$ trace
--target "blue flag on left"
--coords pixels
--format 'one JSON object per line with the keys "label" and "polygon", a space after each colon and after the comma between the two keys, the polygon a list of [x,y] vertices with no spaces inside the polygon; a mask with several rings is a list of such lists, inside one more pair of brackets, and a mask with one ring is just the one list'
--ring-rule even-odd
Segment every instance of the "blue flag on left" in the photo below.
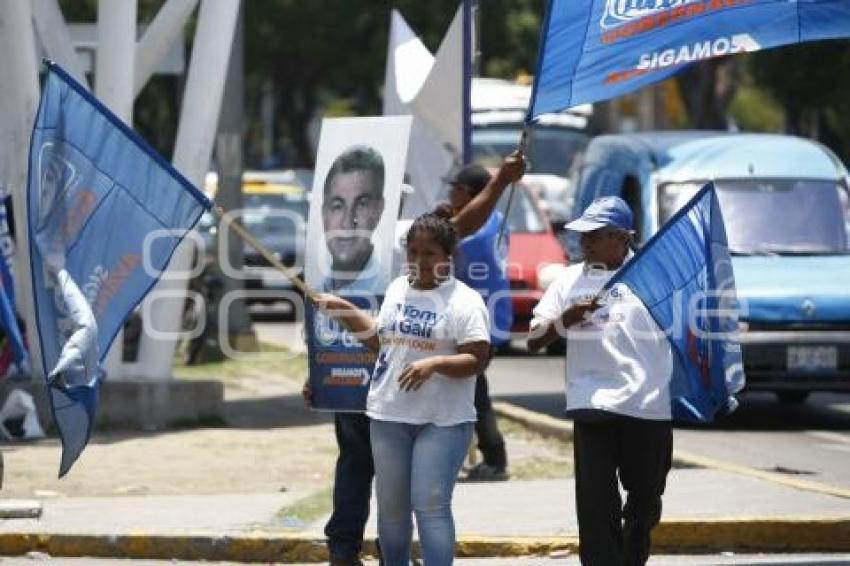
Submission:
{"label": "blue flag on left", "polygon": [[723,218],[713,183],[709,183],[675,214],[605,286],[608,290],[618,283],[625,284],[644,304],[652,317],[667,336],[673,353],[673,372],[670,384],[671,411],[674,419],[687,422],[711,422],[716,415],[732,411],[738,405],[734,395],[742,389],[745,383],[738,329],[738,305],[733,272]]}
{"label": "blue flag on left", "polygon": [[5,335],[5,340],[0,351],[0,377],[29,374],[29,366],[28,357],[15,309],[15,303],[14,284],[11,271],[5,256],[0,253],[0,329]]}
{"label": "blue flag on left", "polygon": [[32,363],[40,364],[46,378],[48,394],[63,446],[59,475],[64,475],[84,449],[94,427],[100,380],[105,376],[101,364],[125,319],[155,284],[184,235],[212,202],[60,67],[46,61],[48,71],[31,139],[27,199],[32,281],[39,348],[31,348],[42,356]]}

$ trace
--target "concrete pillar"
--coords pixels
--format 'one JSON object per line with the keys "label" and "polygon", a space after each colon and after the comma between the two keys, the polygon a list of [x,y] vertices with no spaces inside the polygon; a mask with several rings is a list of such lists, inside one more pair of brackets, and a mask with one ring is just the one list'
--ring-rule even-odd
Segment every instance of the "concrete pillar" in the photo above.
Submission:
{"label": "concrete pillar", "polygon": [[138,96],[153,74],[157,65],[176,41],[182,40],[182,33],[186,23],[197,5],[198,0],[168,0],[160,9],[155,17],[136,46],[134,88],[134,96]]}
{"label": "concrete pillar", "polygon": [[[186,90],[184,96],[173,161],[174,165],[193,183],[200,187],[208,169],[219,116],[227,68],[240,1],[203,0],[193,47]],[[192,257],[192,243],[185,240],[173,254],[170,266],[163,278],[146,300],[145,312],[150,314],[140,346],[139,360],[134,373],[141,378],[162,379],[171,377],[174,353],[180,329],[182,309]],[[155,325],[156,333],[151,331],[151,324]]]}
{"label": "concrete pillar", "polygon": [[[0,183],[5,192],[12,195],[17,239],[17,248],[14,261],[16,296],[20,313],[26,321],[31,353],[34,360],[41,359],[36,331],[34,309],[28,281],[30,266],[29,242],[26,228],[26,199],[29,141],[39,98],[38,71],[30,3],[17,0],[0,0],[0,96]],[[38,364],[33,364],[33,373],[43,378],[43,368]]]}
{"label": "concrete pillar", "polygon": [[[134,66],[136,45],[137,5],[136,0],[98,0],[98,47],[96,52],[95,95],[117,116],[129,126],[133,124],[134,80]],[[123,331],[119,331],[114,340],[104,364],[110,378],[120,378],[122,374]]]}

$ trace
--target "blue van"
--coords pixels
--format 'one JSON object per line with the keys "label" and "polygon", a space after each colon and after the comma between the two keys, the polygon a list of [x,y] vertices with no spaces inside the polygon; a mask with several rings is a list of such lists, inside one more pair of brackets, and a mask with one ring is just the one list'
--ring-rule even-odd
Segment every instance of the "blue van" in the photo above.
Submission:
{"label": "blue van", "polygon": [[[847,170],[831,151],[814,141],[782,135],[681,131],[598,136],[590,142],[577,175],[573,217],[577,217],[592,200],[599,196],[618,195],[627,200],[635,214],[637,246],[646,241],[707,181],[715,181],[727,231],[741,311],[741,336],[748,389],[774,391],[782,402],[802,403],[812,391],[850,391],[850,250],[847,245],[850,220]],[[578,258],[581,252],[573,238],[570,258]]]}

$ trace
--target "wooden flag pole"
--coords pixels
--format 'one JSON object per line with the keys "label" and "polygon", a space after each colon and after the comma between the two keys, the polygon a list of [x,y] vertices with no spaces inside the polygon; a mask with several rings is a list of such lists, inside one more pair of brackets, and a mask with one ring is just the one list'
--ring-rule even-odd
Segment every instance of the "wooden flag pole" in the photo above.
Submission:
{"label": "wooden flag pole", "polygon": [[318,294],[310,287],[294,272],[292,268],[285,265],[253,235],[234,219],[227,219],[225,222],[225,215],[222,207],[214,207],[213,210],[216,217],[228,227],[233,229],[240,237],[256,249],[271,265],[277,269],[300,291],[312,302]]}

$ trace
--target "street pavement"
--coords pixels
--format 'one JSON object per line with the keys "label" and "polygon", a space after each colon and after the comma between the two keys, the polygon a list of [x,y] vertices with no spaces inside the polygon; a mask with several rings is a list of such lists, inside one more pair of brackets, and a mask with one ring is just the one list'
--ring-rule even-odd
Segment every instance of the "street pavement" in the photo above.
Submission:
{"label": "street pavement", "polygon": [[[850,394],[814,393],[807,403],[796,405],[780,404],[772,393],[746,393],[738,398],[742,404],[733,415],[707,427],[676,426],[673,442],[678,449],[757,470],[773,471],[850,491]],[[498,357],[488,369],[491,396],[535,411],[561,418],[564,410],[564,360],[562,356],[527,355],[517,348],[515,355]]]}
{"label": "street pavement", "polygon": [[[284,493],[99,497],[64,497],[42,500],[43,514],[40,518],[0,521],[0,553],[19,556],[35,550],[53,556],[92,556],[195,560],[262,561],[296,563],[322,560],[324,554],[322,529],[326,516],[301,525],[282,521],[277,511],[312,495],[307,491],[291,490]],[[695,466],[680,462],[670,474],[664,500],[664,517],[653,538],[656,553],[702,553],[696,564],[725,564],[715,559],[743,551],[850,553],[850,494],[837,491],[819,491],[803,481],[786,481],[784,476],[713,464]],[[542,559],[536,563],[570,564],[577,549],[577,529],[574,515],[573,480],[563,478],[489,483],[459,483],[455,491],[454,509],[459,539],[458,554],[465,558],[523,557],[537,555],[559,557]],[[540,432],[556,426],[555,434],[570,434],[567,423],[500,403],[499,411],[510,419],[521,413],[527,426]],[[367,529],[368,540],[376,536],[374,508]],[[304,434],[304,427],[291,427],[291,434]]]}
{"label": "street pavement", "polygon": [[[166,560],[313,563],[324,559],[322,527],[326,516],[304,523],[283,522],[278,515],[279,510],[313,495],[305,490],[244,494],[94,497],[63,497],[44,500],[41,518],[0,521],[0,554],[21,557],[32,551],[44,553],[5,561],[84,556]],[[654,552],[687,555],[657,558],[650,564],[850,564],[850,492],[842,483],[744,465],[697,452],[683,451],[679,445],[675,468],[671,471],[665,496],[662,522],[654,534]],[[454,499],[460,566],[479,564],[576,564],[577,536],[572,479],[564,478],[486,483],[459,483]],[[568,422],[543,413],[559,415],[564,401],[552,388],[563,379],[561,359],[538,357],[533,368],[511,358],[496,359],[491,369],[496,396],[513,403],[499,402],[499,413],[541,433],[568,439],[572,431]],[[537,400],[558,408],[542,412],[527,411]],[[376,514],[374,508],[367,529],[367,539],[374,539]],[[734,439],[730,451],[747,452],[753,448]],[[799,556],[759,557],[753,552],[795,553]],[[305,434],[306,427],[293,426],[286,429],[293,435]],[[301,419],[294,408],[286,418]]]}
{"label": "street pavement", "polygon": [[[726,553],[714,555],[699,555],[655,556],[650,559],[649,566],[792,566],[845,566],[850,563],[850,554],[745,554]],[[219,566],[231,566],[241,563],[235,562],[195,562],[163,560],[92,559],[52,558],[43,555],[33,554],[32,556],[0,558],[0,564],[7,566],[28,566],[49,561],[50,565],[63,566],[161,566],[176,564]],[[579,559],[574,556],[555,556],[553,557],[529,557],[456,559],[455,566],[579,566]],[[366,560],[366,566],[378,566],[378,562],[374,560]],[[315,563],[299,563],[292,566],[311,566]]]}

